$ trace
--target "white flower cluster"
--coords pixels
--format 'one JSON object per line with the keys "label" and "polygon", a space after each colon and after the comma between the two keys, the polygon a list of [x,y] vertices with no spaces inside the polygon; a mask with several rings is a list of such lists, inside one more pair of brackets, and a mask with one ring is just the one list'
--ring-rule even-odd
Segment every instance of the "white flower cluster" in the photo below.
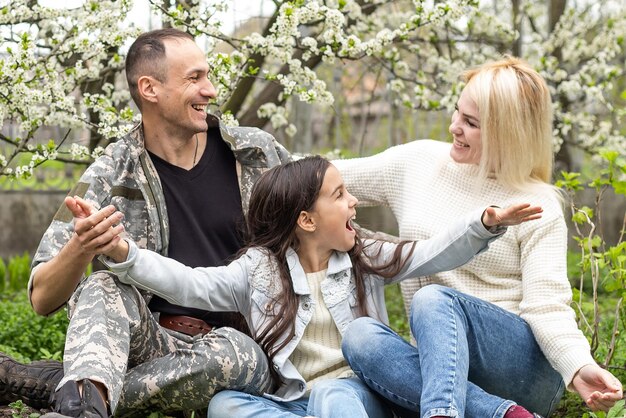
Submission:
{"label": "white flower cluster", "polygon": [[269,119],[271,123],[273,128],[276,129],[289,125],[288,114],[287,109],[283,106],[278,106],[275,104],[270,102],[260,106],[257,113],[259,117]]}
{"label": "white flower cluster", "polygon": [[[101,100],[89,99],[89,95],[82,96],[81,92],[89,83],[98,83],[104,72],[119,71],[123,68],[123,58],[111,52],[137,34],[137,28],[121,26],[132,5],[132,0],[106,0],[95,2],[87,2],[81,7],[69,10],[47,8],[27,0],[13,0],[10,8],[0,9],[0,29],[7,38],[0,47],[0,127],[10,122],[17,148],[29,150],[31,154],[30,164],[14,166],[15,162],[9,161],[3,156],[6,168],[3,173],[16,177],[26,178],[32,175],[32,170],[43,162],[57,158],[61,151],[53,138],[45,147],[35,146],[32,142],[41,135],[36,134],[44,127],[60,127],[80,131],[91,124],[85,112],[90,109],[99,114],[99,132],[108,137],[119,135],[114,126],[132,119],[132,113],[125,110],[112,112],[116,105],[123,109],[128,97],[127,92],[113,92],[113,86],[103,86],[105,93],[94,95],[108,97],[108,109]],[[85,151],[77,152],[69,140],[70,154],[85,155]]]}
{"label": "white flower cluster", "polygon": [[86,146],[78,144],[79,143],[72,143],[69,152],[72,160],[86,160],[90,155],[89,150]]}
{"label": "white flower cluster", "polygon": [[[566,9],[555,29],[540,45],[543,55],[538,61],[538,67],[551,86],[552,93],[555,98],[554,111],[556,122],[556,141],[559,146],[565,141],[593,153],[602,148],[618,149],[626,149],[626,136],[620,135],[619,128],[622,118],[622,112],[614,107],[613,102],[616,96],[616,81],[626,76],[626,71],[619,59],[624,56],[626,33],[626,12],[623,8],[612,11],[610,1],[606,10],[595,9],[587,12],[574,8]],[[589,36],[588,28],[596,27],[595,36]],[[559,54],[560,59],[550,54]]]}
{"label": "white flower cluster", "polygon": [[221,115],[221,119],[225,126],[234,127],[240,126],[239,125],[239,123],[231,112],[225,112],[225,113]]}

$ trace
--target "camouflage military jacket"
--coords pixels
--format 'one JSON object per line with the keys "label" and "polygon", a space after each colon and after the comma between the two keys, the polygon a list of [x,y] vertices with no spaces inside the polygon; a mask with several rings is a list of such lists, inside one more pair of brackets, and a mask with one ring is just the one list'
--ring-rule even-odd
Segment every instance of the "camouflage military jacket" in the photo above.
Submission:
{"label": "camouflage military jacket", "polygon": [[[142,125],[138,124],[125,136],[107,147],[104,154],[95,160],[87,169],[69,193],[70,196],[82,196],[98,209],[111,204],[124,214],[123,224],[127,234],[139,247],[149,249],[164,255],[168,255],[169,224],[162,187],[156,170],[145,148]],[[219,126],[222,137],[232,150],[237,161],[237,172],[244,214],[247,209],[252,186],[261,173],[267,169],[290,160],[291,156],[270,134],[257,128],[241,127],[226,127],[217,117],[210,115],[207,119],[210,126]],[[54,258],[73,235],[73,216],[63,203],[42,238],[33,259],[31,276],[28,287],[30,296],[34,269],[40,264]]]}

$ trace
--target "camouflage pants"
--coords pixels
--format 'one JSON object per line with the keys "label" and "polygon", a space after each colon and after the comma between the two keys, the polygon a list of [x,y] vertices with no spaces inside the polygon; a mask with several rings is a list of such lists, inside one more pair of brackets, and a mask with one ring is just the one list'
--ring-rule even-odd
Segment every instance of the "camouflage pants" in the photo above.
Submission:
{"label": "camouflage pants", "polygon": [[204,409],[215,392],[225,389],[238,390],[258,395],[271,389],[271,382],[266,355],[251,338],[231,328],[219,328],[203,336],[191,337],[162,328],[147,307],[147,303],[136,288],[123,284],[110,272],[99,271],[87,278],[76,291],[68,307],[70,319],[64,356],[64,377],[58,388],[69,380],[88,379],[102,383],[108,390],[110,407],[116,416],[145,416],[145,410],[171,411]]}

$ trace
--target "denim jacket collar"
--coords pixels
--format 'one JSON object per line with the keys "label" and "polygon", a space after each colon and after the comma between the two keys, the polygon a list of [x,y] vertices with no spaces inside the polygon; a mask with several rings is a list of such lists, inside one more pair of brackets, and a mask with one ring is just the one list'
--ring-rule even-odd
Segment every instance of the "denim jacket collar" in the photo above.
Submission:
{"label": "denim jacket collar", "polygon": [[[295,293],[299,295],[309,295],[310,291],[306,275],[300,262],[297,253],[293,248],[289,248],[286,253],[286,257]],[[347,253],[334,251],[331,255],[328,264],[327,277],[331,277],[336,274],[345,271],[349,271],[352,267],[351,259]]]}

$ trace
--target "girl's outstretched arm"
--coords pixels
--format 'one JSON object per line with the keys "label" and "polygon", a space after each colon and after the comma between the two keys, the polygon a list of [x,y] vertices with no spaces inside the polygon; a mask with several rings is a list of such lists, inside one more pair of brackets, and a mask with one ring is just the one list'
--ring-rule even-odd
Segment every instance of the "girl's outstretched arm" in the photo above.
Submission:
{"label": "girl's outstretched arm", "polygon": [[[390,282],[396,282],[411,277],[432,275],[440,272],[454,269],[468,262],[476,255],[487,249],[490,242],[506,232],[506,227],[541,218],[542,208],[528,204],[517,204],[504,209],[496,207],[490,207],[484,210],[472,212],[445,230],[428,239],[416,242],[412,253],[403,269]],[[396,244],[384,243],[381,253],[387,258],[394,252]],[[410,251],[410,247],[406,246],[405,254]]]}
{"label": "girl's outstretched arm", "polygon": [[122,263],[117,263],[106,257],[100,257],[101,261],[124,283],[129,284],[148,291],[174,304],[213,311],[231,311],[246,312],[250,305],[249,282],[249,267],[252,262],[250,252],[243,255],[226,266],[191,268],[175,260],[146,249],[139,249],[133,241],[127,241],[129,246],[128,257]]}

